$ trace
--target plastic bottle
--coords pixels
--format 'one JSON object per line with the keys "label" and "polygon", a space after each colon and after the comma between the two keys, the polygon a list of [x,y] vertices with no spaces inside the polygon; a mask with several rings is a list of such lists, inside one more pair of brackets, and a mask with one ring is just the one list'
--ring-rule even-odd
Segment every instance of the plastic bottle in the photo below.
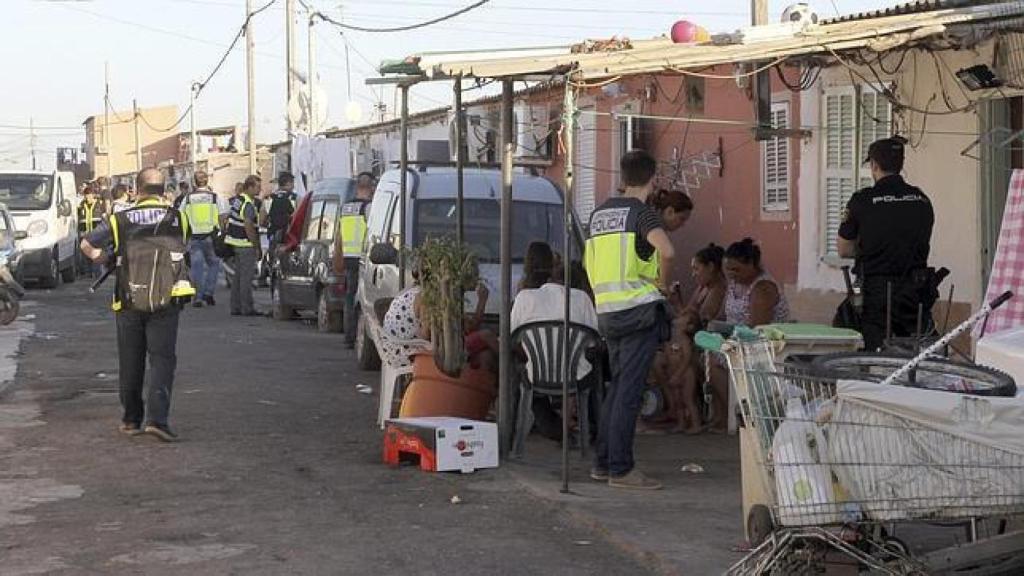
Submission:
{"label": "plastic bottle", "polygon": [[780,521],[782,525],[821,525],[839,522],[835,495],[831,479],[831,473],[828,465],[819,463],[811,449],[811,440],[820,441],[821,436],[816,432],[814,423],[810,422],[800,398],[795,396],[787,401],[786,419],[777,430],[773,441],[772,448]]}

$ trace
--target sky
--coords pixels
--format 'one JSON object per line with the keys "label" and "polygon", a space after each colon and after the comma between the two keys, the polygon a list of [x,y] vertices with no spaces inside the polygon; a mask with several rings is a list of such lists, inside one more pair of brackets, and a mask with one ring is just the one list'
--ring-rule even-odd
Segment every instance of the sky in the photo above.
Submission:
{"label": "sky", "polygon": [[[109,66],[111,103],[119,111],[130,110],[134,98],[141,108],[177,104],[183,113],[188,105],[190,84],[207,76],[224,54],[245,18],[245,0],[2,0],[0,27],[0,55],[7,80],[0,94],[0,171],[31,167],[30,121],[37,126],[35,144],[40,169],[52,168],[56,146],[79,146],[84,140],[83,121],[89,116],[103,113],[104,67]],[[714,33],[737,30],[749,23],[750,0],[631,0],[623,4],[599,0],[564,0],[555,3],[532,0],[493,0],[486,5],[444,23],[412,31],[395,33],[340,32],[326,23],[315,26],[317,73],[327,96],[328,127],[351,125],[344,116],[349,103],[348,85],[365,118],[370,118],[375,102],[383,102],[391,115],[397,102],[394,88],[368,87],[365,82],[379,62],[421,52],[572,44],[587,38],[604,38],[616,35],[640,40],[666,34],[676,19],[692,20]],[[286,139],[285,0],[279,0],[254,18],[257,140],[266,144]],[[302,0],[333,18],[364,27],[394,27],[428,20],[471,4],[470,0]],[[244,44],[239,42],[197,101],[197,126],[243,125],[247,122]],[[811,0],[811,6],[822,17],[881,8],[899,3],[892,0]],[[449,83],[416,85],[409,94],[412,111],[447,105],[452,97]],[[307,26],[301,5],[297,34],[297,67],[307,70]],[[770,0],[770,15],[777,19],[792,0]],[[349,46],[350,69],[346,69],[345,44]],[[261,7],[271,0],[253,0],[254,7]]]}

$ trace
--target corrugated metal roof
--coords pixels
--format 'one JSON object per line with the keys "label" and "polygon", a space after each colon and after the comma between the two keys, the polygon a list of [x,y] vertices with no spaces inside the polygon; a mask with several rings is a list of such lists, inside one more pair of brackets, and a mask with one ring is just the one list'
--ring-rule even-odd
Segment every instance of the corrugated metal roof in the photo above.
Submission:
{"label": "corrugated metal roof", "polygon": [[998,3],[1005,0],[916,0],[877,10],[847,14],[834,18],[823,19],[823,24],[864,20],[889,16],[927,12],[935,10],[974,6]]}
{"label": "corrugated metal roof", "polygon": [[691,69],[729,63],[761,62],[787,57],[809,55],[864,48],[882,51],[945,33],[950,26],[1024,17],[1024,1],[968,2],[964,6],[934,8],[936,1],[963,3],[958,0],[928,0],[934,5],[932,9],[811,26],[799,32],[743,43],[690,45],[673,43],[665,38],[633,43],[629,49],[593,53],[573,54],[570,47],[548,49],[544,52],[525,55],[520,51],[497,51],[472,53],[424,54],[409,59],[418,63],[426,78],[444,78],[459,75],[481,78],[493,78],[556,74],[576,69],[582,79],[598,79],[631,74],[658,73],[672,70]]}

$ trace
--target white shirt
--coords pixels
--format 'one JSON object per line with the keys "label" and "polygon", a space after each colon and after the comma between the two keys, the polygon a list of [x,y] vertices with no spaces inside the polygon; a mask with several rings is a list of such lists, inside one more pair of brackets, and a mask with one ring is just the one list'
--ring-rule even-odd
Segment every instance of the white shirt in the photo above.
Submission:
{"label": "white shirt", "polygon": [[[512,331],[526,323],[559,320],[564,320],[564,303],[565,293],[562,284],[547,283],[537,289],[523,289],[515,297],[510,320]],[[573,288],[570,292],[570,321],[582,324],[598,330],[598,318],[594,305],[586,293]],[[584,356],[577,369],[577,378],[581,379],[591,371],[592,367]],[[547,354],[546,345],[541,342],[541,353]],[[527,362],[528,373],[532,366]]]}

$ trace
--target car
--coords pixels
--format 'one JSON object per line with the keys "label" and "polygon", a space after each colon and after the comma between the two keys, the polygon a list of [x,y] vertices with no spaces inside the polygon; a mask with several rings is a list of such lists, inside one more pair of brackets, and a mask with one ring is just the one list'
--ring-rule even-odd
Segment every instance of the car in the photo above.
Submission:
{"label": "car", "polygon": [[[357,300],[357,325],[356,348],[358,366],[368,371],[379,368],[378,344],[380,324],[374,312],[378,303],[395,297],[399,292],[399,270],[395,262],[398,249],[419,245],[429,237],[455,234],[456,225],[457,174],[451,167],[425,167],[407,171],[407,226],[411,242],[403,242],[400,236],[399,192],[401,171],[393,169],[382,176],[368,213],[368,229],[361,262]],[[491,293],[485,309],[485,321],[495,324],[500,307],[500,228],[500,198],[502,187],[501,171],[496,169],[479,168],[464,170],[464,238],[478,257],[480,277]],[[526,174],[513,174],[512,254],[512,284],[516,286],[522,273],[522,264],[528,245],[534,241],[546,241],[557,251],[562,251],[564,231],[563,194],[553,182],[543,177]],[[572,259],[578,260],[582,239],[577,227],[573,236]],[[476,293],[466,293],[466,307],[471,310],[476,304]],[[411,285],[411,276],[407,272],[407,285]]]}
{"label": "car", "polygon": [[76,275],[76,256],[78,248],[78,227],[75,201],[77,202],[75,177],[71,172],[61,171],[46,172],[36,171],[12,172],[0,172],[0,202],[4,203],[10,211],[17,229],[25,232],[25,237],[16,242],[23,254],[17,276],[38,281],[41,286],[51,288],[58,286],[61,281],[73,282]]}
{"label": "car", "polygon": [[344,277],[334,273],[332,263],[335,247],[335,240],[340,228],[341,206],[355,197],[355,181],[348,178],[328,178],[318,182],[312,189],[301,242],[299,249],[277,258],[271,275],[272,315],[277,320],[290,320],[300,311],[316,311],[318,329],[324,332],[341,332],[343,328],[343,315],[345,294]]}

